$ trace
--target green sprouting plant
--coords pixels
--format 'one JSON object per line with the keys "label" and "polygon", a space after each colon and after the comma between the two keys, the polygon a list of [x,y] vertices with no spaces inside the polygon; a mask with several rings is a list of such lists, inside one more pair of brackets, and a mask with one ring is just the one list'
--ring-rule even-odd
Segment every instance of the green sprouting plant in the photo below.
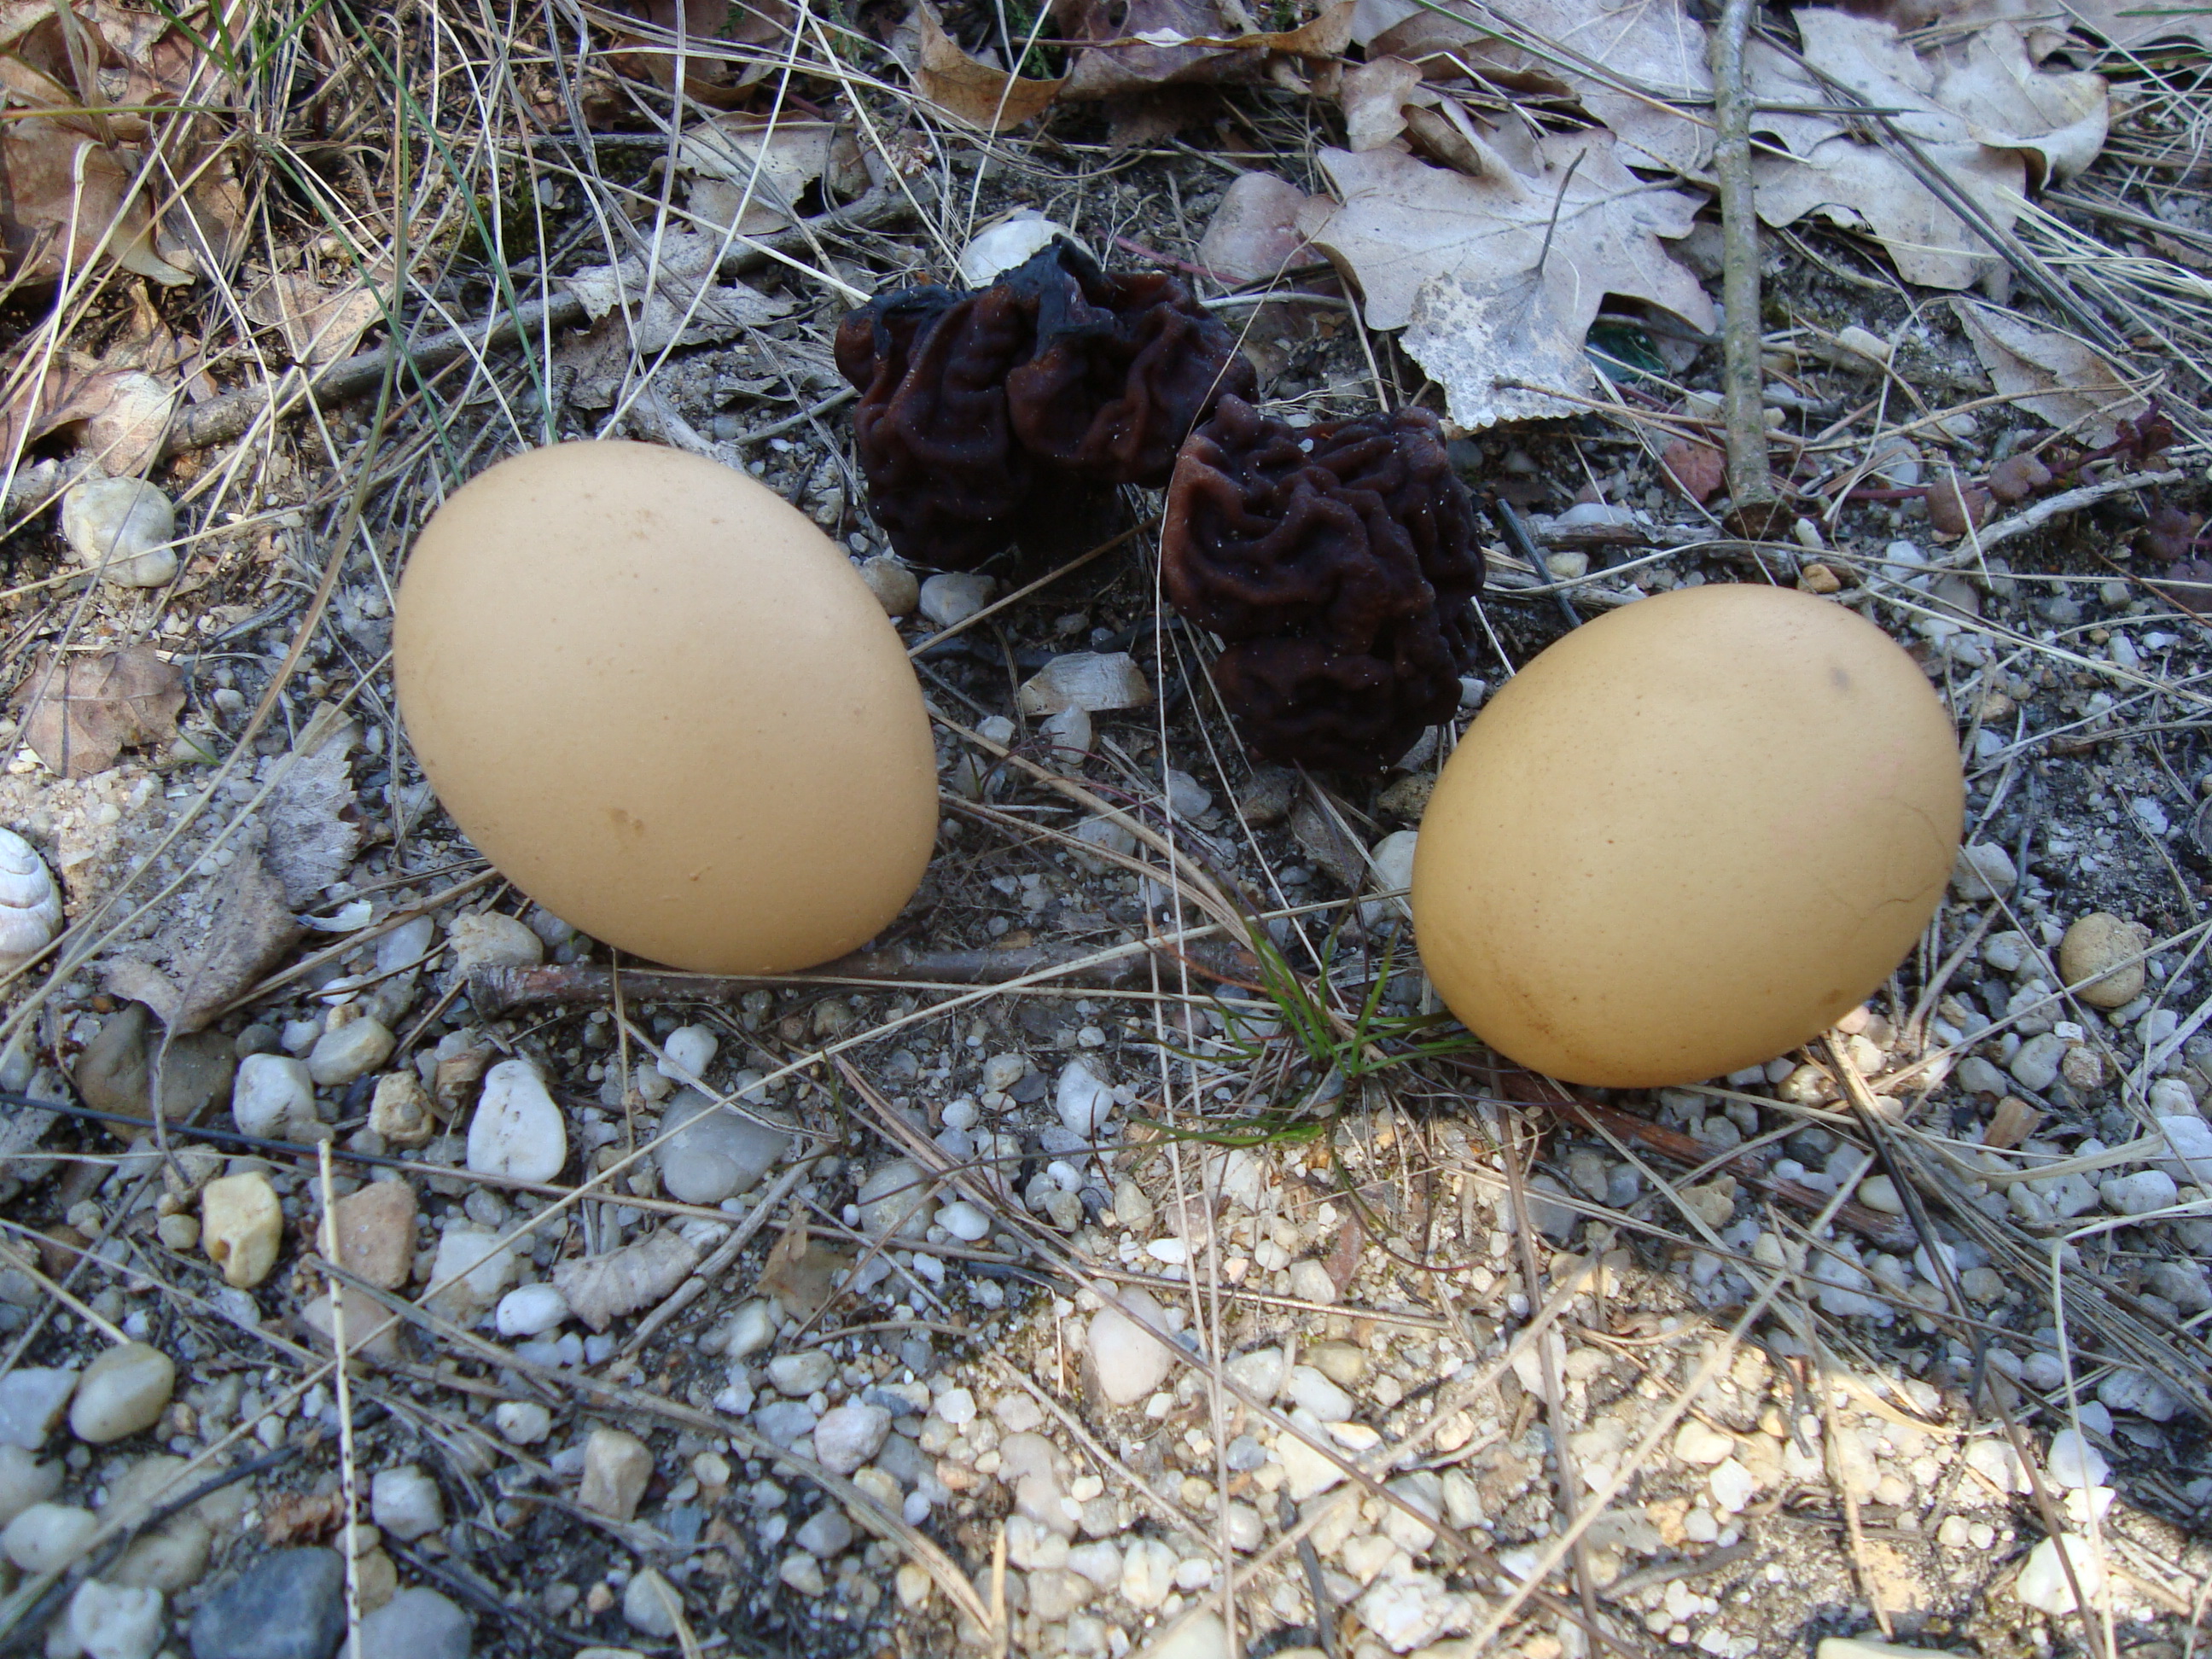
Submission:
{"label": "green sprouting plant", "polygon": [[[1314,1066],[1340,1072],[1349,1084],[1394,1066],[1466,1052],[1478,1045],[1462,1029],[1432,1040],[1424,1040],[1423,1034],[1454,1024],[1448,1013],[1399,1015],[1384,1013],[1381,1005],[1398,959],[1399,935],[1390,934],[1379,969],[1372,976],[1356,1011],[1347,1016],[1334,1009],[1309,987],[1262,929],[1255,927],[1248,942],[1260,966],[1261,988]],[[1327,987],[1338,940],[1333,931],[1325,945],[1318,984]]]}
{"label": "green sprouting plant", "polygon": [[[1338,939],[1333,932],[1324,947],[1319,994],[1299,975],[1263,928],[1249,926],[1247,942],[1259,965],[1258,983],[1249,987],[1273,1009],[1255,1020],[1250,1006],[1216,999],[1216,1011],[1230,1036],[1210,1055],[1170,1047],[1170,1051],[1186,1061],[1263,1063],[1275,1032],[1255,1030],[1257,1022],[1269,1022],[1291,1042],[1311,1071],[1348,1086],[1389,1067],[1469,1051],[1478,1046],[1473,1036],[1455,1027],[1433,1038],[1425,1034],[1454,1025],[1449,1014],[1401,1015],[1385,1013],[1381,1006],[1398,957],[1399,938],[1394,932],[1355,1011],[1341,1012],[1324,1000]],[[1318,1087],[1233,1122],[1186,1127],[1139,1119],[1165,1137],[1232,1147],[1308,1141],[1322,1133],[1328,1117],[1310,1109],[1322,1102]]]}

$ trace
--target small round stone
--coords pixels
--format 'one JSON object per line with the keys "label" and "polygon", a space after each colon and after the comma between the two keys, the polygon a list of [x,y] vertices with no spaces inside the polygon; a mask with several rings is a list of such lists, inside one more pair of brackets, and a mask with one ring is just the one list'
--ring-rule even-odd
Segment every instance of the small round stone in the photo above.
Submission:
{"label": "small round stone", "polygon": [[362,1624],[362,1659],[469,1659],[472,1644],[472,1618],[460,1606],[441,1593],[416,1586],[400,1590],[391,1600],[366,1616]]}
{"label": "small round stone", "polygon": [[173,1362],[158,1349],[135,1340],[108,1349],[88,1366],[81,1379],[69,1413],[71,1429],[80,1440],[102,1445],[153,1426],[173,1395],[175,1372]]}
{"label": "small round stone", "polygon": [[0,1550],[14,1565],[27,1572],[43,1572],[64,1565],[99,1523],[90,1510],[70,1505],[40,1502],[21,1511],[0,1534]]}
{"label": "small round stone", "polygon": [[2092,1006],[2108,1010],[2123,1006],[2141,994],[2147,979],[2144,962],[2129,960],[2140,956],[2152,944],[2150,930],[2140,923],[2100,911],[2079,917],[2067,929],[2059,947],[2058,969],[2066,984],[2082,982],[2075,995]]}
{"label": "small round stone", "polygon": [[345,1566],[337,1552],[321,1548],[291,1548],[266,1553],[213,1592],[193,1613],[190,1644],[193,1659],[329,1659],[345,1632]]}
{"label": "small round stone", "polygon": [[441,1527],[444,1520],[441,1495],[436,1481],[416,1465],[409,1464],[376,1472],[372,1480],[372,1516],[377,1527],[404,1541],[410,1542]]}
{"label": "small round stone", "polygon": [[938,1212],[937,1223],[954,1237],[965,1242],[976,1242],[987,1237],[990,1230],[990,1219],[980,1208],[966,1200],[960,1200],[946,1205]]}
{"label": "small round stone", "polygon": [[544,1405],[529,1401],[504,1401],[495,1407],[493,1413],[495,1425],[501,1435],[511,1443],[520,1445],[536,1444],[546,1439],[551,1430],[551,1413]]}
{"label": "small round stone", "polygon": [[314,1084],[321,1087],[341,1087],[379,1068],[392,1054],[397,1040],[393,1033],[379,1020],[365,1017],[326,1032],[318,1038],[307,1060],[307,1068]]}

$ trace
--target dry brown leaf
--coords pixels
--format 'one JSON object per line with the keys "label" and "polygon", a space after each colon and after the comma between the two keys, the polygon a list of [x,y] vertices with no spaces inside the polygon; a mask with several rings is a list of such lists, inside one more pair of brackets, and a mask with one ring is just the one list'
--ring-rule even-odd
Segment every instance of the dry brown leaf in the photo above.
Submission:
{"label": "dry brown leaf", "polygon": [[270,872],[258,832],[234,838],[228,848],[232,861],[203,887],[196,901],[173,909],[155,937],[109,958],[103,979],[112,994],[152,1008],[174,1037],[202,1030],[236,998],[261,981],[285,957],[303,933],[276,877]]}
{"label": "dry brown leaf", "polygon": [[[1680,0],[1626,0],[1626,4],[1590,3],[1590,0],[1498,0],[1488,13],[1544,46],[1526,52],[1481,22],[1433,10],[1422,0],[1363,0],[1357,33],[1372,58],[1380,51],[1421,60],[1448,49],[1480,51],[1485,80],[1553,81],[1618,138],[1628,164],[1700,175],[1710,168],[1711,151],[1710,48],[1707,31]],[[1746,69],[1752,97],[1759,106],[1753,129],[1798,153],[1842,129],[1837,120],[1790,109],[1827,101],[1782,54],[1756,39],[1747,47]],[[1455,64],[1443,60],[1431,69],[1439,79],[1466,73]]]}
{"label": "dry brown leaf", "polygon": [[46,283],[103,258],[168,287],[189,283],[192,275],[160,259],[153,246],[153,215],[147,191],[131,191],[137,158],[107,147],[56,120],[31,116],[0,126],[0,244],[4,244],[9,275],[25,281]]}
{"label": "dry brown leaf", "polygon": [[2212,51],[2212,13],[2185,3],[2140,3],[2138,0],[2069,0],[2061,7],[2042,0],[1921,0],[1897,21],[1906,28],[1923,26],[1930,8],[1944,22],[1961,29],[2006,19],[2030,27],[2064,28],[2099,37],[2118,51],[2130,52],[2161,41],[2189,41]]}
{"label": "dry brown leaf", "polygon": [[1273,279],[1289,268],[1321,257],[1307,243],[1299,226],[1301,216],[1317,199],[1273,173],[1254,171],[1240,174],[1228,187],[1198,247],[1198,262],[1229,283],[1243,283]]}
{"label": "dry brown leaf", "polygon": [[[2094,74],[2046,72],[2037,67],[2025,34],[2004,23],[1922,54],[1912,50],[1887,21],[1808,9],[1797,14],[1808,60],[1880,107],[1895,110],[1894,123],[1999,229],[2012,227],[2031,181],[2069,176],[2088,164],[2103,147],[2108,113],[2107,84]],[[1864,228],[1888,249],[1901,276],[1924,286],[1958,289],[1977,282],[1996,261],[1985,240],[1924,184],[1896,151],[1838,135],[1795,158],[1761,154],[1753,162],[1760,218],[1779,227],[1815,210],[1838,222]]]}
{"label": "dry brown leaf", "polygon": [[566,1260],[553,1267],[552,1281],[566,1297],[572,1311],[592,1330],[604,1332],[614,1318],[659,1302],[678,1286],[699,1262],[700,1250],[673,1229],[665,1229],[605,1255]]}
{"label": "dry brown leaf", "polygon": [[[582,301],[595,323],[588,329],[556,347],[553,361],[576,372],[570,399],[584,409],[610,405],[634,368],[672,346],[717,343],[789,312],[790,301],[765,296],[742,283],[716,283],[714,268],[722,238],[699,233],[675,231],[661,237],[657,260],[633,254],[617,264],[590,267],[562,279],[562,285]],[[655,286],[646,293],[649,262]]]}
{"label": "dry brown leaf", "polygon": [[1689,501],[1701,505],[1719,489],[1725,481],[1725,459],[1721,451],[1711,445],[1690,440],[1678,440],[1668,446],[1659,459],[1668,481]]}
{"label": "dry brown leaf", "polygon": [[916,8],[921,30],[919,61],[913,76],[916,90],[939,109],[964,125],[992,132],[1004,132],[1036,118],[1052,104],[1067,83],[1065,78],[1041,79],[1012,76],[971,56],[945,32],[936,9],[927,0],[921,0]]}
{"label": "dry brown leaf", "polygon": [[42,652],[27,673],[21,689],[21,735],[46,766],[65,778],[81,778],[107,769],[126,746],[161,744],[173,740],[185,695],[184,673],[146,647],[138,646],[57,658],[52,652]]}
{"label": "dry brown leaf", "polygon": [[1369,326],[1406,329],[1404,345],[1447,392],[1451,419],[1466,427],[1577,413],[1580,406],[1550,393],[1593,394],[1597,379],[1583,350],[1588,330],[1607,294],[1651,302],[1703,330],[1716,324],[1711,302],[1694,276],[1668,256],[1663,240],[1688,234],[1698,206],[1692,197],[1648,184],[1627,172],[1601,135],[1544,134],[1509,156],[1502,143],[1487,144],[1479,179],[1432,167],[1394,149],[1322,152],[1321,161],[1344,203],[1310,237],[1361,284]]}
{"label": "dry brown leaf", "polygon": [[1405,105],[1434,100],[1437,94],[1423,92],[1423,74],[1419,66],[1405,59],[1385,55],[1344,70],[1339,82],[1339,100],[1345,116],[1348,148],[1355,152],[1375,149],[1395,140],[1407,127]]}
{"label": "dry brown leaf", "polygon": [[765,46],[786,39],[795,9],[787,0],[637,0],[630,9],[654,33],[625,37],[608,58],[622,72],[672,89],[676,78],[679,21],[684,48],[684,93],[707,108],[728,109],[743,100],[746,90],[774,69],[775,55],[763,52],[732,52],[730,46]]}
{"label": "dry brown leaf", "polygon": [[1975,351],[1998,390],[2040,418],[2093,448],[2109,444],[2117,437],[2117,421],[2141,416],[2149,407],[2143,376],[2129,374],[2106,357],[2075,337],[2028,320],[2014,313],[1959,296],[1950,301]]}
{"label": "dry brown leaf", "polygon": [[361,813],[351,781],[347,742],[332,740],[311,752],[298,752],[264,762],[263,775],[281,768],[261,813],[269,829],[266,860],[289,906],[307,909],[324,888],[340,878],[351,866],[362,839]]}
{"label": "dry brown leaf", "polygon": [[362,333],[382,319],[382,308],[378,296],[362,283],[328,289],[301,272],[275,275],[253,289],[243,304],[249,320],[278,331],[293,362],[313,367],[351,356]]}
{"label": "dry brown leaf", "polygon": [[789,1316],[802,1322],[811,1320],[836,1298],[835,1276],[853,1265],[852,1253],[811,1239],[803,1215],[781,1236],[769,1255],[756,1285],[759,1294],[777,1299]]}
{"label": "dry brown leaf", "polygon": [[2088,166],[2103,149],[2109,115],[2109,89],[2103,76],[2084,72],[2051,72],[2039,68],[2020,27],[2002,22],[1920,52],[1905,41],[1892,23],[1838,11],[1807,8],[1796,14],[1807,62],[1885,111],[1898,129],[1922,144],[1978,144],[2021,153],[2033,161],[2031,184],[2069,178]]}
{"label": "dry brown leaf", "polygon": [[799,218],[799,199],[830,167],[837,131],[827,121],[778,121],[771,128],[754,117],[732,115],[695,125],[680,139],[676,166],[690,179],[688,210],[700,223],[722,229],[735,224],[739,235],[762,235],[786,228]]}
{"label": "dry brown leaf", "polygon": [[1068,39],[1085,44],[1071,63],[1065,94],[1071,99],[1093,100],[1130,96],[1178,83],[1221,84],[1258,81],[1267,76],[1273,64],[1291,60],[1326,63],[1338,58],[1350,44],[1358,0],[1333,0],[1317,17],[1293,30],[1274,32],[1240,30],[1241,9],[1224,0],[1060,0],[1054,9]]}

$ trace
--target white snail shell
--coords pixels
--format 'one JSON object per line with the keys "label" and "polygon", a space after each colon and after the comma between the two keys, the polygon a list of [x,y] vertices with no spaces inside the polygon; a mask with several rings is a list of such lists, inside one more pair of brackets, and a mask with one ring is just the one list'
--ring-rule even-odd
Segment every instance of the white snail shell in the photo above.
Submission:
{"label": "white snail shell", "polygon": [[35,849],[19,835],[0,828],[0,973],[12,972],[46,946],[58,931],[64,918],[60,892],[50,871]]}

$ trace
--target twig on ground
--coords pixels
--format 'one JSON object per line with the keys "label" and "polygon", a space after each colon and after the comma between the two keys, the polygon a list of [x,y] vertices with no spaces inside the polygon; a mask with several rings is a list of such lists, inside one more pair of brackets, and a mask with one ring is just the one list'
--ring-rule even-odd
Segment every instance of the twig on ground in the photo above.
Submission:
{"label": "twig on ground", "polygon": [[1714,161],[1722,212],[1723,333],[1723,384],[1731,526],[1753,539],[1772,535],[1781,507],[1771,477],[1763,397],[1762,339],[1757,216],[1751,169],[1750,123],[1753,108],[1742,60],[1758,0],[1725,0],[1711,46],[1716,106]]}

